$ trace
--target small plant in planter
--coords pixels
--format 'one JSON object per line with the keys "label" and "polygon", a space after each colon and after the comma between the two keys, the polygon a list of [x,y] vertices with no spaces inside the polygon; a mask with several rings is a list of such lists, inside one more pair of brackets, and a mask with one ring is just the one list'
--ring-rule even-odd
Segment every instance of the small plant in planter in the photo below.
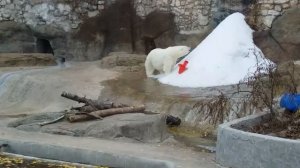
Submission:
{"label": "small plant in planter", "polygon": [[300,79],[300,64],[298,65],[293,62],[288,62],[275,66],[271,64],[264,69],[260,68],[253,74],[244,80],[241,84],[247,84],[250,88],[249,90],[241,89],[237,92],[246,92],[248,101],[264,111],[268,110],[269,114],[263,114],[248,116],[242,119],[223,124],[218,127],[218,137],[216,155],[217,162],[223,166],[230,167],[243,167],[247,168],[258,167],[272,167],[276,168],[289,167],[299,167],[300,162],[298,158],[300,151],[300,141],[291,139],[300,139],[300,115],[297,113],[285,112],[278,107],[278,101],[283,93],[296,93],[297,88],[297,84]]}
{"label": "small plant in planter", "polygon": [[[264,66],[258,65],[257,71],[253,74],[251,74],[240,83],[246,83],[251,89],[246,91],[249,92],[247,99],[254,105],[258,108],[262,109],[265,108],[271,113],[270,119],[265,121],[258,125],[247,128],[238,128],[247,131],[262,134],[266,134],[286,138],[296,139],[300,139],[300,112],[291,111],[287,109],[283,111],[278,107],[279,103],[280,96],[285,93],[289,93],[289,95],[293,95],[297,93],[297,82],[295,78],[295,65],[293,61],[290,61],[278,66],[271,64],[267,61],[268,66]],[[239,89],[238,92],[245,92]],[[258,51],[254,53],[260,54]],[[260,68],[265,67],[267,68]]]}
{"label": "small plant in planter", "polygon": [[[260,124],[256,126],[244,128],[238,128],[246,131],[283,137],[296,139],[300,139],[300,112],[293,113],[287,110],[283,111],[279,106],[279,100],[284,93],[296,94],[297,92],[298,83],[297,79],[300,79],[300,63],[298,67],[291,61],[277,65],[266,59],[259,64],[257,64],[257,70],[252,74],[247,74],[249,75],[236,86],[237,90],[232,93],[225,93],[220,90],[218,90],[220,94],[206,101],[199,104],[199,112],[206,111],[205,119],[209,119],[210,123],[216,126],[226,121],[232,115],[239,118],[250,113],[248,112],[241,113],[241,110],[237,108],[243,108],[241,104],[248,104],[249,109],[251,115],[255,111],[268,111],[271,115],[270,119],[266,120]],[[238,94],[240,102],[232,103],[235,101],[233,97]],[[259,59],[261,52],[253,49],[253,51]],[[233,107],[234,104],[238,107]]]}

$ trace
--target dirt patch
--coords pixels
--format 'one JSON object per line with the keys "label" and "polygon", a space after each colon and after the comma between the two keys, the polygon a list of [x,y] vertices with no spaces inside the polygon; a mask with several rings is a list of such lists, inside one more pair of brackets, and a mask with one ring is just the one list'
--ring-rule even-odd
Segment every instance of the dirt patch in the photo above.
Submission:
{"label": "dirt patch", "polygon": [[203,127],[202,129],[190,127],[188,126],[181,126],[177,127],[169,127],[168,131],[174,136],[174,139],[193,149],[197,151],[206,152],[215,152],[216,141],[216,137],[212,133],[214,128],[212,127]]}
{"label": "dirt patch", "polygon": [[41,53],[25,53],[27,54],[21,53],[1,53],[0,56],[0,65],[1,67],[16,66],[49,66],[56,65],[55,57],[51,54]]}
{"label": "dirt patch", "polygon": [[273,118],[272,117],[264,122],[258,125],[251,127],[245,130],[247,131],[255,133],[279,137],[293,139],[300,139],[300,117],[299,113],[293,114],[289,114],[288,112],[280,116],[277,116]]}
{"label": "dirt patch", "polygon": [[35,158],[26,158],[18,156],[2,154],[0,154],[0,167],[15,168],[59,168],[108,168],[110,167],[98,166],[87,166],[76,164],[69,163],[65,162],[53,161]]}
{"label": "dirt patch", "polygon": [[124,52],[111,52],[105,57],[101,60],[101,67],[104,68],[112,69],[112,70],[120,72],[140,72],[143,74],[145,74],[144,69],[144,63],[146,59],[146,57],[145,55],[137,54],[132,54]]}

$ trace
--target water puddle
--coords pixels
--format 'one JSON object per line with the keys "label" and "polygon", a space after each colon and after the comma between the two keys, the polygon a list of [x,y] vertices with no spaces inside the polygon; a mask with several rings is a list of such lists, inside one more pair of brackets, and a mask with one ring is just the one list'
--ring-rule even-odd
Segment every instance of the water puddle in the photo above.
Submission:
{"label": "water puddle", "polygon": [[[105,88],[101,95],[106,98],[115,97],[124,101],[130,102],[131,101],[137,101],[140,103],[144,103],[150,107],[150,109],[155,109],[163,113],[170,113],[180,117],[185,122],[194,122],[188,119],[188,111],[196,104],[200,101],[211,98],[220,94],[220,90],[229,93],[235,89],[237,89],[233,86],[228,86],[205,88],[183,88],[171,86],[159,83],[156,79],[146,78],[143,72],[131,73],[124,73],[116,79],[105,81],[104,84]],[[187,126],[173,127],[169,128],[169,132],[173,135],[176,140],[201,152],[215,152],[216,138],[213,134],[215,127],[209,125],[209,126],[200,128]]]}
{"label": "water puddle", "polygon": [[211,153],[215,152],[216,144],[217,139],[216,138],[211,132],[213,128],[201,129],[184,126],[181,126],[177,127],[171,127],[169,128],[169,132],[173,135],[176,140],[190,147],[191,147],[197,151],[205,152],[209,152]]}
{"label": "water puddle", "polygon": [[194,100],[192,101],[210,98],[220,95],[221,91],[224,94],[230,94],[236,91],[237,87],[236,85],[222,86],[215,87],[195,88],[184,88],[167,85],[159,83],[156,79],[152,78],[146,78],[143,72],[132,72],[128,73],[126,72],[116,79],[114,79],[103,82],[106,87],[111,89],[112,92],[117,95],[121,95],[134,97],[138,97],[139,95],[143,95],[149,99],[154,98],[158,98],[165,97],[173,99],[188,100]]}

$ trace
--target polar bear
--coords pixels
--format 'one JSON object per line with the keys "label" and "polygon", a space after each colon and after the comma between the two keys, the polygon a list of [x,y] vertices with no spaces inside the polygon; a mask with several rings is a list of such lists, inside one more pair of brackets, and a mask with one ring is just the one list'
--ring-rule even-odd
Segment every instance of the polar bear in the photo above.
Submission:
{"label": "polar bear", "polygon": [[155,70],[158,70],[162,75],[162,73],[167,74],[171,72],[173,70],[172,69],[176,63],[177,59],[185,55],[186,55],[190,52],[191,48],[187,46],[172,46],[164,49],[158,48],[152,50],[147,56],[145,63],[145,68],[147,77],[151,77],[153,74]]}

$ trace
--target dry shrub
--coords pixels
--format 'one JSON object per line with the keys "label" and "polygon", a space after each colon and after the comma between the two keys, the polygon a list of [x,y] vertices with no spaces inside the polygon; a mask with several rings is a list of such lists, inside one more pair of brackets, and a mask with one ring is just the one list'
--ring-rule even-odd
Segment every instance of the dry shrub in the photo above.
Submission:
{"label": "dry shrub", "polygon": [[[276,65],[272,63],[269,60],[265,59],[256,65],[256,70],[254,73],[250,73],[241,81],[237,85],[237,91],[230,94],[224,94],[221,90],[219,95],[210,99],[210,100],[198,104],[199,110],[206,112],[205,120],[209,118],[211,123],[215,125],[223,122],[229,117],[230,111],[234,111],[233,109],[241,108],[245,107],[247,103],[257,109],[263,110],[261,109],[267,108],[271,114],[275,114],[276,108],[273,107],[277,104],[275,98],[285,92],[296,93],[297,84],[295,81],[295,74],[294,76],[295,67],[292,67],[292,71],[288,71],[288,79],[284,78],[283,80],[282,76],[278,70]],[[234,102],[233,98],[235,94],[244,95],[239,99],[244,99],[236,104],[231,102]],[[257,58],[261,57],[261,52],[254,49],[250,50],[254,53]],[[240,110],[235,110],[236,116],[241,117],[240,113],[239,115]],[[246,85],[248,89],[241,89],[240,85]],[[232,106],[235,104],[235,107]]]}

